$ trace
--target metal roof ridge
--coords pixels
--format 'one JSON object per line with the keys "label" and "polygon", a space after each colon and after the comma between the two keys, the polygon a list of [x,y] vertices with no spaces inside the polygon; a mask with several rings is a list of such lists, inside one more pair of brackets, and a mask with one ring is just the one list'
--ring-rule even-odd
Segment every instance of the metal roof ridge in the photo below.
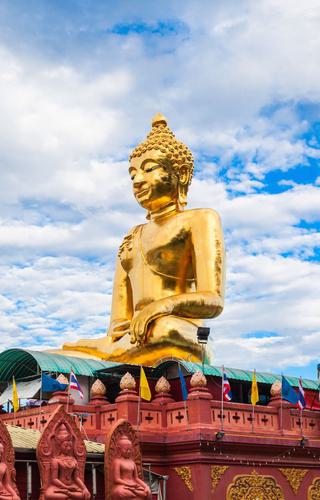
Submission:
{"label": "metal roof ridge", "polygon": [[[251,380],[254,370],[250,370],[241,368],[236,368],[228,367],[224,366],[227,376],[231,379],[247,381]],[[256,370],[257,378],[269,378],[274,380],[258,380],[259,383],[263,383],[270,384],[277,380],[281,380],[281,375],[269,372],[261,371]],[[202,372],[202,364],[194,362],[183,360],[179,360],[182,366],[190,373],[194,373],[194,366]],[[316,389],[319,387],[319,380],[306,378],[302,378],[302,383],[305,388]],[[222,366],[214,365],[204,364],[204,374],[216,376],[216,373],[210,373],[210,371],[217,371],[221,373]],[[298,386],[299,377],[290,375],[284,375],[293,385]],[[235,376],[236,372],[241,372],[247,375],[250,379]],[[176,360],[167,360],[163,363],[172,363],[176,362]],[[156,367],[159,368],[160,364]]]}

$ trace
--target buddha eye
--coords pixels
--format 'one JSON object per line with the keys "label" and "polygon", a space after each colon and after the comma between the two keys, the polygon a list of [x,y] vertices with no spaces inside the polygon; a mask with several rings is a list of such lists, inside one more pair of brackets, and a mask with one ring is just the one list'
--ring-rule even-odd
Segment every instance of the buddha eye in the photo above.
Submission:
{"label": "buddha eye", "polygon": [[151,165],[147,167],[145,167],[144,171],[146,172],[150,172],[154,170],[159,167],[161,166],[158,164],[153,164],[155,165]]}

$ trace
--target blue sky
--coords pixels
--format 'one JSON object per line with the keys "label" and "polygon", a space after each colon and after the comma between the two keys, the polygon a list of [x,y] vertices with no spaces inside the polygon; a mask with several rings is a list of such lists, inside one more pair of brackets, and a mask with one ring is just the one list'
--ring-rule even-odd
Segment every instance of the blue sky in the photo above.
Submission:
{"label": "blue sky", "polygon": [[320,191],[320,108],[319,23],[320,9],[318,1],[229,1],[115,2],[104,1],[3,1],[0,6],[0,166],[1,170],[0,197],[0,348],[19,346],[41,349],[60,346],[65,340],[102,335],[107,327],[110,310],[114,257],[124,235],[134,225],[144,221],[144,214],[134,201],[127,172],[129,151],[147,135],[152,117],[158,110],[165,114],[178,138],[190,145],[196,159],[196,174],[189,192],[189,207],[212,207],[220,212],[224,227],[228,261],[226,307],[223,315],[212,323],[214,363],[314,377],[319,360],[320,320]]}

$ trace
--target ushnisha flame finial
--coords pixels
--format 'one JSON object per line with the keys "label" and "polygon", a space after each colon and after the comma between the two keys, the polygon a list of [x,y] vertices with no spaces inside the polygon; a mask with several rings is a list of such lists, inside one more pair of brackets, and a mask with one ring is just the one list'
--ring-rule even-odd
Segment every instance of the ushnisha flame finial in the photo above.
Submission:
{"label": "ushnisha flame finial", "polygon": [[159,112],[155,114],[152,120],[152,127],[154,127],[160,124],[165,124],[163,125],[167,126],[167,120],[165,116],[161,113]]}

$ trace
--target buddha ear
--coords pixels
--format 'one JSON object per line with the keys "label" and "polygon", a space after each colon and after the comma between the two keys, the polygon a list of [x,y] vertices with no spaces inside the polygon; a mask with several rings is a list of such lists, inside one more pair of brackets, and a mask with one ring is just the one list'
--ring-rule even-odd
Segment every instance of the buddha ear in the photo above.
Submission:
{"label": "buddha ear", "polygon": [[182,164],[179,169],[179,173],[178,194],[178,203],[181,208],[183,208],[187,203],[187,193],[189,184],[190,176],[190,171],[189,167],[185,164]]}
{"label": "buddha ear", "polygon": [[189,183],[190,175],[190,171],[189,167],[185,164],[182,164],[179,169],[179,183],[184,186],[187,186]]}

